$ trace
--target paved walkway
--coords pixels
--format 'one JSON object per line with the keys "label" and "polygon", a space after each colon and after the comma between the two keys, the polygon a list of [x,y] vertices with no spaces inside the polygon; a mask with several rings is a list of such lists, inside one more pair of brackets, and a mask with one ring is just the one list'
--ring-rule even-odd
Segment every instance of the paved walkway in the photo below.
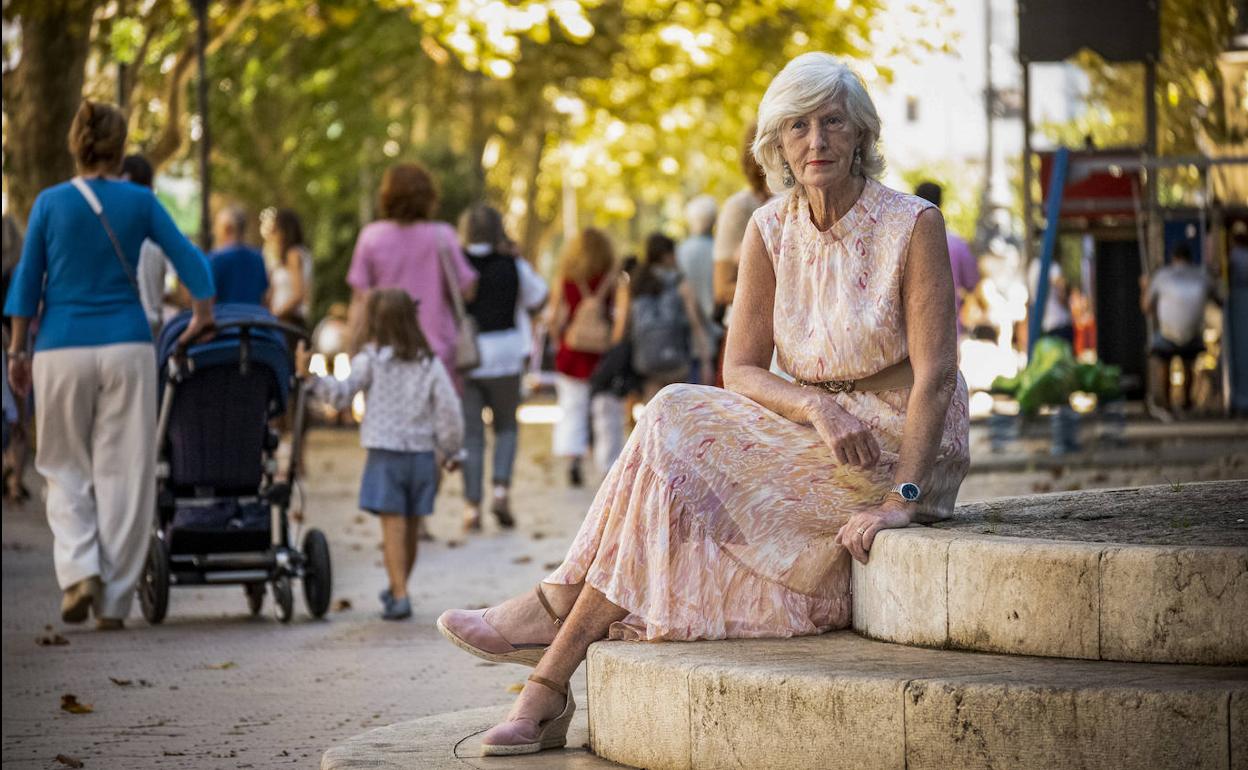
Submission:
{"label": "paved walkway", "polygon": [[[405,624],[379,621],[376,593],[383,583],[376,525],[357,511],[355,500],[363,456],[355,432],[318,430],[310,435],[307,521],[327,531],[333,552],[337,598],[351,603],[322,622],[311,622],[297,597],[295,622],[285,627],[274,621],[268,600],[262,617],[249,620],[240,587],[174,589],[168,620],[156,629],[146,626],[135,607],[127,630],[107,635],[59,623],[58,596],[50,560],[51,539],[38,504],[5,507],[3,515],[3,764],[16,768],[61,768],[57,754],[83,761],[86,768],[224,768],[315,767],[324,749],[374,727],[470,708],[496,706],[501,717],[525,672],[480,661],[455,651],[439,637],[432,622],[446,606],[481,606],[533,585],[559,559],[592,498],[592,489],[566,490],[562,470],[549,456],[550,427],[524,426],[514,495],[521,527],[513,533],[488,532],[466,541],[458,532],[458,478],[449,480],[430,527],[439,541],[423,549],[413,582],[415,616]],[[1152,483],[1160,471],[1154,466],[1109,469],[1069,468],[1055,478],[1051,471],[975,473],[962,488],[965,500],[1054,490]],[[1174,482],[1248,474],[1247,462],[1233,467],[1214,463],[1172,469]],[[92,706],[92,714],[70,714],[60,708],[67,693]],[[41,647],[36,638],[59,633],[69,644]],[[573,681],[583,695],[583,677]]]}

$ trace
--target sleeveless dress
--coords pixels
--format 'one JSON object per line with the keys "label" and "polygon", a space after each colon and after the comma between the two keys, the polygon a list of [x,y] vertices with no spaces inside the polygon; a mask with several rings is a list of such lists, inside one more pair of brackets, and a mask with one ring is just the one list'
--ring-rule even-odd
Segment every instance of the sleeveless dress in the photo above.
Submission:
{"label": "sleeveless dress", "polygon": [[[849,553],[832,539],[852,513],[874,509],[893,485],[910,389],[837,394],[840,404],[870,427],[881,448],[881,462],[871,470],[839,465],[814,429],[791,421],[744,396],[725,390],[695,385],[671,385],[651,401],[623,451],[602,484],[564,562],[545,581],[556,584],[588,583],[631,614],[609,631],[612,639],[681,640],[809,635],[850,624]],[[775,270],[774,338],[780,364],[797,378],[810,381],[863,378],[908,357],[900,286],[914,221],[930,203],[868,181],[858,201],[844,217],[823,233],[814,228],[805,197],[791,192],[764,205],[753,214]],[[916,521],[947,519],[969,465],[967,389],[961,377],[945,418],[940,446]]]}

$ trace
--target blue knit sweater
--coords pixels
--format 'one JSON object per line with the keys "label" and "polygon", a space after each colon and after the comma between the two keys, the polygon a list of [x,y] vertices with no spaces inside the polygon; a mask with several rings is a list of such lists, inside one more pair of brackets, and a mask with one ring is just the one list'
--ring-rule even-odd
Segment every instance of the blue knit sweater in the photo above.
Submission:
{"label": "blue knit sweater", "polygon": [[[38,195],[29,220],[21,259],[14,273],[4,311],[7,316],[34,317],[43,308],[34,351],[152,341],[150,329],[138,294],[128,278],[102,224],[79,192],[68,182],[45,189]],[[135,275],[141,245],[148,237],[162,248],[194,299],[207,299],[215,294],[209,265],[203,254],[183,235],[150,190],[128,182],[94,178],[86,181],[101,203],[124,254],[130,275]]]}

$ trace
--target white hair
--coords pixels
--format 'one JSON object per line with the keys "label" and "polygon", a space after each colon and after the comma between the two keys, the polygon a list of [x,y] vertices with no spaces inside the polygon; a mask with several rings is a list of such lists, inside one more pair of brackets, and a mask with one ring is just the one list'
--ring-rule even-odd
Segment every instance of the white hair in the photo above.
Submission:
{"label": "white hair", "polygon": [[696,235],[709,234],[713,228],[717,214],[717,205],[715,200],[711,195],[704,194],[696,197],[689,201],[685,208],[685,218],[691,233]]}
{"label": "white hair", "polygon": [[850,125],[859,132],[858,148],[861,160],[861,174],[875,179],[883,172],[884,162],[878,148],[881,125],[877,111],[861,79],[852,69],[830,54],[819,52],[811,52],[794,57],[770,83],[760,103],[758,117],[758,128],[752,149],[755,158],[766,173],[768,184],[773,192],[783,192],[784,159],[781,151],[780,132],[784,122],[810,113],[834,100],[842,99]]}

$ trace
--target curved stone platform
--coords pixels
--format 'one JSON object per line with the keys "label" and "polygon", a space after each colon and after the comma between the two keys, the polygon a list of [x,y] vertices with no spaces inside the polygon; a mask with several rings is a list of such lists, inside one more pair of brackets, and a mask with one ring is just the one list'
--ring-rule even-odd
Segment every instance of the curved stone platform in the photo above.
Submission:
{"label": "curved stone platform", "polygon": [[934,526],[882,532],[876,539],[868,565],[853,564],[853,628],[867,637],[911,645],[1054,657],[1166,663],[1241,664],[1248,662],[1248,532],[1248,482],[1241,481],[1050,495],[998,500],[958,508],[954,520]]}
{"label": "curved stone platform", "polygon": [[658,644],[606,642],[591,647],[588,663],[591,744],[598,755],[630,766],[661,770],[732,767],[762,770],[812,768],[1050,768],[1060,767],[1171,768],[1231,768],[1248,766],[1248,668],[1158,665],[1033,658],[914,648],[865,640],[847,631],[801,639]]}
{"label": "curved stone platform", "polygon": [[321,770],[441,770],[448,768],[487,770],[606,770],[621,766],[595,756],[582,747],[588,742],[587,716],[584,707],[578,711],[568,735],[568,748],[529,756],[483,758],[479,756],[479,735],[499,721],[506,714],[507,706],[496,706],[433,716],[373,729],[329,749],[322,755]]}

